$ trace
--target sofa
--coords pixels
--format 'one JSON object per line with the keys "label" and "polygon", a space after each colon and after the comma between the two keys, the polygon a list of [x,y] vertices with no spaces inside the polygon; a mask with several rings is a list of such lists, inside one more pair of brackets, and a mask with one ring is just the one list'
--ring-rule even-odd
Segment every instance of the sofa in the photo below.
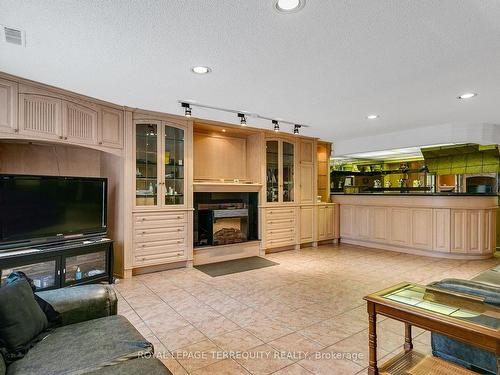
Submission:
{"label": "sofa", "polygon": [[[431,343],[433,355],[455,363],[474,371],[484,374],[497,374],[497,358],[495,353],[489,352],[453,339],[437,333],[431,333]],[[482,297],[486,303],[500,307],[500,266],[496,268],[486,271],[471,280],[451,279],[445,279],[428,285],[433,287]]]}
{"label": "sofa", "polygon": [[119,375],[126,374],[171,375],[171,372],[158,359],[154,358],[154,347],[132,325],[125,317],[117,315],[117,297],[111,286],[99,285],[85,285],[36,293],[50,304],[62,315],[62,325],[49,332],[45,338],[34,345],[23,358],[13,362],[7,366],[0,354],[0,375],[54,375],[58,374],[73,375],[87,374],[96,375]]}

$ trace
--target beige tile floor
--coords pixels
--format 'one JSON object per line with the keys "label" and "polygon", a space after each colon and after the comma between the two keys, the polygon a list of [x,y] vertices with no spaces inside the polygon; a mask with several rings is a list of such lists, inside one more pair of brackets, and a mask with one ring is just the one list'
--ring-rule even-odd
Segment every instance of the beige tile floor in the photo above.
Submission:
{"label": "beige tile floor", "polygon": [[[477,261],[451,260],[416,256],[347,245],[327,246],[270,254],[265,257],[278,262],[278,266],[213,278],[193,268],[168,271],[134,277],[130,280],[122,280],[116,287],[119,299],[119,314],[126,316],[147,339],[154,343],[156,352],[173,374],[258,375],[364,374],[368,365],[368,349],[367,318],[363,296],[402,281],[418,282],[423,284],[449,277],[469,278],[500,263],[497,259]],[[379,358],[391,357],[401,350],[404,339],[402,324],[389,319],[379,320]],[[430,352],[430,336],[428,332],[414,329],[415,346],[419,351]]]}

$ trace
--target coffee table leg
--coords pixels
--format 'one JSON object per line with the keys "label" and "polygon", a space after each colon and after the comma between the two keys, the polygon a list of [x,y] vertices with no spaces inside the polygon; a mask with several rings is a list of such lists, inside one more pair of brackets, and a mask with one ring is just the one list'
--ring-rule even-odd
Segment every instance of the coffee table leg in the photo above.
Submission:
{"label": "coffee table leg", "polygon": [[404,348],[405,352],[411,351],[413,349],[412,338],[412,326],[410,325],[411,324],[405,323],[405,339]]}
{"label": "coffee table leg", "polygon": [[377,358],[377,347],[376,324],[376,317],[375,306],[372,302],[368,302],[367,306],[369,318],[369,362],[368,375],[378,375]]}

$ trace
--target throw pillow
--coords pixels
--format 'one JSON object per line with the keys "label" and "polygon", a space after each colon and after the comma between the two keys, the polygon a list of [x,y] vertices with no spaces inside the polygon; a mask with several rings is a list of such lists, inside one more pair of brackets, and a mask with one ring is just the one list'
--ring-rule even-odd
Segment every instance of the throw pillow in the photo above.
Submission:
{"label": "throw pillow", "polygon": [[25,351],[31,342],[48,327],[48,322],[44,313],[36,301],[29,283],[25,279],[21,279],[0,288],[0,344],[9,354],[15,354],[20,351]]}

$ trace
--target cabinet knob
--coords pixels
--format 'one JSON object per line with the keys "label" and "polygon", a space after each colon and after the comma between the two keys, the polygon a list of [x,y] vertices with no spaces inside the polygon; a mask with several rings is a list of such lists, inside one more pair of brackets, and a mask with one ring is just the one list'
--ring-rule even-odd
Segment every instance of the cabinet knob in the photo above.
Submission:
{"label": "cabinet knob", "polygon": [[69,137],[64,137],[65,140],[69,139],[67,138]]}
{"label": "cabinet knob", "polygon": [[19,129],[15,129],[14,132],[17,133],[19,132]]}
{"label": "cabinet knob", "polygon": [[181,230],[181,228],[178,228],[177,231],[180,232]]}
{"label": "cabinet knob", "polygon": [[146,219],[145,218],[141,218],[141,221],[145,221]]}
{"label": "cabinet knob", "polygon": [[181,216],[177,216],[177,219],[181,219],[182,217]]}
{"label": "cabinet knob", "polygon": [[63,136],[59,136],[59,139],[63,139]]}
{"label": "cabinet knob", "polygon": [[142,244],[142,247],[145,247],[145,244]]}
{"label": "cabinet knob", "polygon": [[103,143],[101,140],[99,143],[98,141],[99,145],[100,145],[104,144]]}
{"label": "cabinet knob", "polygon": [[145,233],[146,235],[146,231],[142,231],[143,236]]}

